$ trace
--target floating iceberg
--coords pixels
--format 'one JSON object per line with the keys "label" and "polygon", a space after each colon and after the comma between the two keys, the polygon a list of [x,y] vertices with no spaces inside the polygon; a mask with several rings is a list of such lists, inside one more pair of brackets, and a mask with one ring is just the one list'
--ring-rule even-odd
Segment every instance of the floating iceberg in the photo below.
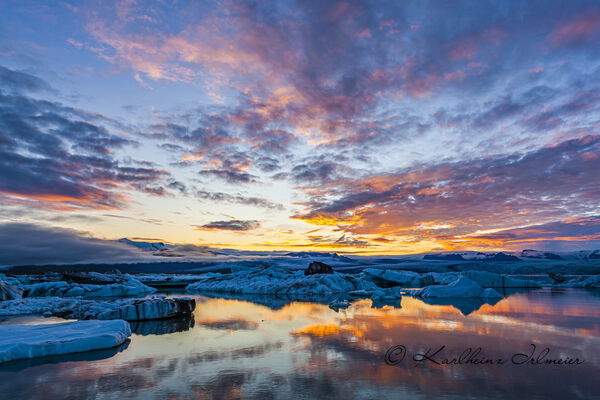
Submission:
{"label": "floating iceberg", "polygon": [[424,286],[421,281],[423,277],[421,274],[411,271],[404,271],[385,269],[367,268],[363,270],[363,272],[366,278],[373,281],[379,286],[398,286],[419,287]]}
{"label": "floating iceberg", "polygon": [[196,293],[206,291],[213,292],[288,295],[301,296],[328,295],[336,293],[344,293],[359,290],[373,291],[377,289],[375,284],[366,280],[360,275],[342,274],[338,273],[306,275],[301,271],[289,271],[278,268],[266,268],[260,269],[247,270],[226,274],[211,274],[203,277],[197,282],[187,286],[188,292]]}
{"label": "floating iceberg", "polygon": [[31,358],[52,355],[56,355],[81,352],[116,347],[125,342],[131,334],[130,325],[125,321],[119,320],[111,321],[81,321],[42,325],[10,325],[0,326],[0,362]]}
{"label": "floating iceberg", "polygon": [[540,288],[541,286],[538,282],[530,280],[521,279],[485,271],[478,271],[475,270],[466,272],[466,277],[485,288]]}
{"label": "floating iceberg", "polygon": [[139,281],[146,285],[154,287],[184,287],[199,280],[202,275],[198,274],[173,274],[157,273],[155,274],[145,273],[143,274],[137,274],[136,277]]}
{"label": "floating iceberg", "polygon": [[117,319],[122,319],[130,321],[151,320],[190,316],[195,308],[195,299],[181,298],[171,299],[157,296],[146,299],[123,299],[112,301],[100,301],[56,298],[52,297],[44,298],[27,298],[19,300],[7,301],[0,303],[0,316],[7,316],[40,314],[46,316],[57,316],[72,319],[98,319],[102,320]]}
{"label": "floating iceberg", "polygon": [[372,305],[373,308],[381,308],[384,306],[392,306],[396,308],[401,308],[400,303],[401,299],[401,295],[399,291],[396,291],[392,288],[388,288],[386,289],[379,289],[374,292],[371,297]]}
{"label": "floating iceberg", "polygon": [[141,294],[155,292],[155,289],[144,284],[126,274],[127,278],[120,283],[102,284],[90,284],[70,283],[62,281],[36,283],[27,285],[23,285],[24,293],[24,297],[49,297],[53,296],[62,297],[111,297],[138,296]]}
{"label": "floating iceberg", "polygon": [[0,278],[0,301],[11,300],[17,299],[22,297],[22,290],[18,287],[5,282]]}
{"label": "floating iceberg", "polygon": [[341,309],[345,309],[349,307],[350,306],[350,302],[348,300],[344,299],[335,299],[327,306],[333,310],[337,312]]}
{"label": "floating iceberg", "polygon": [[451,283],[446,285],[433,285],[420,289],[407,291],[409,294],[425,298],[471,298],[475,297],[486,298],[500,298],[504,297],[492,288],[483,288],[482,286],[465,276],[459,276],[458,279]]}
{"label": "floating iceberg", "polygon": [[593,275],[595,276],[584,277],[580,277],[574,278],[563,284],[557,285],[561,287],[582,288],[593,289],[600,288],[600,275]]}

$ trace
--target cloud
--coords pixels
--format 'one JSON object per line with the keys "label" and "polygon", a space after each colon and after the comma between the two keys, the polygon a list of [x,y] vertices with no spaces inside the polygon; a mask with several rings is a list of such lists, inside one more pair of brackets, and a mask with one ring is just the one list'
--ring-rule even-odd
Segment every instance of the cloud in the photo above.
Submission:
{"label": "cloud", "polygon": [[[24,94],[0,92],[0,174],[3,178],[0,182],[0,201],[66,210],[87,208],[100,209],[115,209],[124,207],[129,201],[123,190],[137,190],[163,196],[164,191],[160,186],[162,180],[170,175],[167,171],[149,166],[132,166],[116,158],[114,151],[136,143],[112,132],[112,121],[104,116],[69,107],[60,103],[30,97]],[[19,89],[44,86],[39,79],[19,72],[4,69],[2,79],[20,83]],[[134,164],[139,163],[134,160],[128,160]]]}
{"label": "cloud", "polygon": [[0,225],[0,265],[28,265],[101,262],[138,261],[145,257],[142,253],[134,248],[117,242],[93,238],[88,236],[84,233],[68,229],[21,223],[5,223]]}
{"label": "cloud", "polygon": [[28,92],[51,91],[50,85],[43,80],[31,74],[6,68],[7,67],[0,66],[0,88],[4,91],[20,93],[25,91]]}
{"label": "cloud", "polygon": [[225,221],[215,221],[202,225],[195,225],[195,230],[205,230],[209,231],[214,230],[245,231],[247,231],[256,229],[260,226],[260,222],[255,220],[229,220]]}
{"label": "cloud", "polygon": [[476,241],[482,241],[494,246],[518,250],[529,248],[556,251],[572,251],[592,248],[596,248],[600,246],[600,216],[592,216],[577,218],[569,218],[561,221],[557,221],[518,228],[502,230],[496,232],[483,235],[472,235],[469,237]]}
{"label": "cloud", "polygon": [[600,32],[600,9],[596,8],[591,8],[579,14],[563,20],[557,25],[550,35],[550,40],[553,45],[556,46],[575,43],[593,39],[595,37],[597,37]]}
{"label": "cloud", "polygon": [[583,138],[565,141],[555,146],[535,150],[527,153],[418,167],[395,173],[343,180],[329,187],[311,187],[312,200],[306,204],[308,211],[295,217],[319,225],[333,225],[356,234],[382,234],[418,240],[453,237],[475,232],[483,227],[488,228],[525,225],[577,215],[583,215],[600,211],[595,200],[599,195],[596,171],[600,170],[600,158],[585,156],[600,153],[600,136],[588,136]]}
{"label": "cloud", "polygon": [[240,204],[259,207],[268,209],[283,210],[283,206],[266,199],[251,196],[233,195],[221,192],[197,191],[195,195],[199,198],[216,202],[224,202],[236,204]]}
{"label": "cloud", "polygon": [[256,182],[256,176],[248,173],[234,170],[210,169],[208,170],[203,170],[198,173],[202,176],[207,176],[219,178],[226,181],[230,183],[247,183]]}

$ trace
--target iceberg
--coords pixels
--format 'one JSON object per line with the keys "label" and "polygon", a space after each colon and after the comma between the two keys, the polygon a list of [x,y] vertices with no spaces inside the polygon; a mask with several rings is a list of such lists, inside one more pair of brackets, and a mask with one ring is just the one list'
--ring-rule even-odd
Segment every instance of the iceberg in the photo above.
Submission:
{"label": "iceberg", "polygon": [[350,306],[350,302],[348,300],[344,299],[335,299],[327,306],[333,310],[337,312],[341,309],[345,309],[349,307]]}
{"label": "iceberg", "polygon": [[194,299],[184,298],[171,299],[158,296],[145,299],[123,299],[112,301],[100,301],[76,299],[68,299],[51,297],[45,298],[27,298],[19,300],[7,301],[0,303],[0,316],[7,316],[40,314],[46,316],[56,316],[71,319],[97,319],[101,320],[122,319],[130,321],[153,320],[177,317],[189,317],[195,308],[196,304]]}
{"label": "iceberg", "polygon": [[416,290],[410,290],[406,292],[409,294],[425,298],[472,298],[476,297],[487,298],[502,298],[503,296],[493,289],[491,288],[484,289],[481,285],[465,276],[460,276],[458,279],[451,283],[446,285],[436,285],[428,286],[424,288]]}
{"label": "iceberg", "polygon": [[541,286],[538,282],[530,280],[521,279],[512,277],[506,275],[483,271],[472,270],[466,273],[466,277],[485,288],[540,288]]}
{"label": "iceberg", "polygon": [[303,271],[291,271],[273,267],[261,269],[245,270],[227,274],[212,274],[205,276],[200,280],[187,286],[187,292],[198,293],[203,291],[232,293],[288,295],[301,296],[325,296],[337,293],[346,293],[359,290],[373,291],[377,289],[376,285],[359,275],[342,274],[340,273],[305,275]]}
{"label": "iceberg", "polygon": [[141,294],[154,292],[157,290],[142,283],[138,280],[126,275],[128,277],[120,283],[102,284],[90,284],[70,283],[63,281],[45,282],[23,285],[24,292],[22,296],[27,297],[107,297],[138,296]]}
{"label": "iceberg", "polygon": [[22,289],[18,287],[5,282],[0,278],[0,301],[12,300],[22,298]]}
{"label": "iceberg", "polygon": [[390,286],[401,286],[418,287],[423,286],[421,283],[422,276],[418,272],[385,269],[367,268],[363,270],[363,272],[366,278],[373,281],[378,285],[383,287]]}
{"label": "iceberg", "polygon": [[400,302],[402,297],[400,293],[393,290],[393,288],[386,289],[379,289],[374,292],[371,297],[372,304],[372,308],[381,308],[385,306],[392,306],[396,308],[401,308]]}
{"label": "iceberg", "polygon": [[589,276],[579,277],[572,279],[565,283],[557,285],[555,286],[563,287],[578,288],[582,288],[593,289],[600,288],[600,275],[595,275],[593,276]]}
{"label": "iceberg", "polygon": [[10,361],[52,355],[68,354],[115,347],[125,342],[132,333],[128,322],[121,320],[111,321],[80,321],[41,325],[8,325],[0,326],[0,362]]}

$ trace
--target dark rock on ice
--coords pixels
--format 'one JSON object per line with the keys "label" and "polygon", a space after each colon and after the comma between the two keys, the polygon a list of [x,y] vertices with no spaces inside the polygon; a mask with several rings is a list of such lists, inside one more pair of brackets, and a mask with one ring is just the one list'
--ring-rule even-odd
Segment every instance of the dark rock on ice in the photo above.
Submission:
{"label": "dark rock on ice", "polygon": [[547,275],[553,280],[553,284],[559,284],[566,283],[567,281],[567,279],[563,276],[560,274],[551,272]]}
{"label": "dark rock on ice", "polygon": [[327,264],[321,262],[315,261],[310,263],[307,269],[305,270],[304,275],[325,274],[331,274],[334,272],[333,271],[332,267]]}

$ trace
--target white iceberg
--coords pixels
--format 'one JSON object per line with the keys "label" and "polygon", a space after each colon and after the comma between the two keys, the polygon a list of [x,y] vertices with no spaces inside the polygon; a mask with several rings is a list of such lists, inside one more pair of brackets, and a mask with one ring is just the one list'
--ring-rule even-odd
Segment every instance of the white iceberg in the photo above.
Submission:
{"label": "white iceberg", "polygon": [[24,293],[24,297],[49,297],[53,296],[60,297],[111,297],[138,296],[141,294],[154,292],[157,290],[146,285],[126,274],[126,279],[119,283],[103,284],[90,284],[70,283],[62,281],[36,283],[27,285],[23,285]]}
{"label": "white iceberg", "polygon": [[241,271],[227,274],[212,274],[204,276],[197,282],[187,286],[187,291],[194,293],[207,291],[212,292],[255,294],[268,294],[302,296],[329,295],[337,293],[346,293],[359,290],[373,291],[377,289],[375,284],[365,279],[360,275],[340,274],[341,273],[304,275],[302,271],[289,271],[278,268],[267,268]]}
{"label": "white iceberg", "polygon": [[466,273],[466,277],[485,288],[540,288],[541,286],[538,282],[530,280],[516,278],[501,274],[498,274],[490,272],[473,270]]}
{"label": "white iceberg", "polygon": [[409,294],[426,298],[472,298],[476,297],[491,298],[502,298],[503,296],[493,289],[489,288],[484,289],[482,286],[465,276],[460,276],[457,280],[447,285],[432,285],[421,289],[408,291]]}
{"label": "white iceberg", "polygon": [[116,347],[125,342],[132,333],[128,322],[121,320],[111,321],[81,321],[42,325],[6,325],[0,326],[0,362],[31,358],[44,356],[74,353]]}
{"label": "white iceberg", "polygon": [[187,298],[168,298],[157,296],[145,299],[123,299],[111,301],[101,301],[61,298],[50,297],[44,298],[29,298],[0,302],[0,316],[9,316],[39,314],[46,316],[56,316],[74,319],[98,319],[102,320],[115,319],[122,319],[130,321],[163,319],[177,317],[189,317],[195,308],[195,300]]}
{"label": "white iceberg", "polygon": [[416,272],[410,271],[402,271],[386,269],[371,268],[367,268],[363,270],[365,277],[381,285],[390,284],[405,286],[418,287],[422,286],[421,283],[422,275]]}
{"label": "white iceberg", "polygon": [[574,278],[563,284],[556,285],[562,287],[579,288],[583,288],[592,289],[600,288],[600,275],[596,275],[592,276],[586,276]]}

